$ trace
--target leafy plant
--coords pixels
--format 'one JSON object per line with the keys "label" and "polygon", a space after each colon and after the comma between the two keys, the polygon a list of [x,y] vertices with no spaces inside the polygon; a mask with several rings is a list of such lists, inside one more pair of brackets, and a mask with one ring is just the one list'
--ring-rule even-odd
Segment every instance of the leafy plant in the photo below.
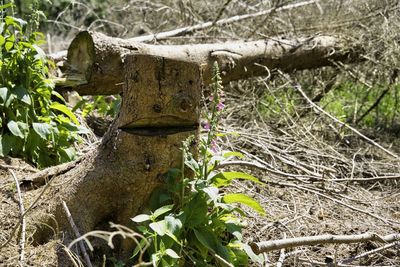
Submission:
{"label": "leafy plant", "polygon": [[[249,255],[255,261],[261,262],[261,258],[255,255],[247,244],[243,244],[241,230],[246,224],[237,214],[245,216],[244,211],[236,204],[242,204],[250,207],[262,215],[266,214],[258,202],[247,195],[227,193],[225,189],[236,179],[244,179],[257,183],[261,183],[258,179],[248,174],[240,172],[221,172],[216,168],[219,163],[233,156],[242,157],[243,155],[236,152],[216,153],[216,141],[218,120],[224,107],[222,101],[221,80],[217,64],[214,73],[213,93],[210,98],[211,112],[206,116],[207,122],[202,125],[208,131],[207,136],[200,141],[199,150],[202,159],[197,161],[189,149],[194,137],[190,138],[183,143],[183,163],[181,169],[171,169],[165,176],[166,190],[155,193],[151,202],[155,207],[150,214],[140,214],[131,219],[140,225],[136,228],[150,241],[151,245],[147,252],[150,260],[154,266],[182,266],[187,263],[199,266],[213,266],[217,265],[230,266],[242,266],[247,265]],[[143,240],[133,253],[135,258],[145,245]],[[194,178],[187,177],[188,172],[194,174]]]}
{"label": "leafy plant", "polygon": [[89,114],[95,111],[102,116],[110,116],[114,118],[118,113],[120,108],[121,102],[121,97],[118,95],[102,96],[104,95],[98,95],[94,96],[87,96],[81,97],[77,104],[74,106],[73,111],[80,109],[82,112],[82,114],[85,118]]}
{"label": "leafy plant", "polygon": [[76,149],[70,145],[81,139],[78,134],[87,132],[85,128],[81,127],[75,115],[68,109],[62,96],[54,90],[54,85],[48,77],[49,63],[44,52],[39,46],[43,41],[43,35],[38,32],[27,33],[28,22],[5,13],[13,7],[11,2],[0,7],[0,67],[1,71],[0,78],[0,156],[10,155],[16,157],[22,157],[30,161],[40,168],[73,160],[76,156]]}

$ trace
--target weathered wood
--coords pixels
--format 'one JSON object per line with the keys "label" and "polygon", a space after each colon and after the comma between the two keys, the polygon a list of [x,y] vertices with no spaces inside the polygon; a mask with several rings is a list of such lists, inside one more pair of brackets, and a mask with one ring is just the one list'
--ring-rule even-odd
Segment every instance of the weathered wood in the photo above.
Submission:
{"label": "weathered wood", "polygon": [[[43,203],[48,203],[46,214],[52,217],[39,220],[60,229],[68,239],[73,237],[63,211],[61,203],[65,201],[81,233],[85,233],[94,229],[105,229],[110,221],[133,227],[131,218],[146,206],[149,198],[154,189],[164,185],[164,174],[171,168],[180,168],[182,160],[182,142],[191,135],[197,135],[200,114],[199,110],[202,82],[200,65],[189,62],[180,62],[162,57],[146,55],[128,55],[125,59],[125,83],[120,114],[104,137],[101,144],[93,154],[87,156],[73,169],[62,175],[55,177]],[[37,231],[36,241],[43,243],[53,231],[46,231],[47,226]],[[58,221],[55,225],[53,217]],[[128,245],[127,250],[132,249]]]}
{"label": "weathered wood", "polygon": [[284,39],[285,38],[272,39],[250,42],[233,42],[210,44],[176,45],[152,45],[116,38],[109,37],[99,33],[85,31],[78,34],[71,44],[68,50],[68,61],[71,73],[66,76],[79,74],[85,76],[86,82],[73,88],[81,94],[117,94],[122,91],[124,58],[130,54],[143,54],[159,56],[174,59],[178,61],[193,62],[202,65],[204,84],[211,83],[212,73],[212,65],[216,60],[219,64],[222,72],[223,83],[255,76],[265,75],[276,69],[286,72],[291,72],[297,70],[309,69],[332,65],[334,61],[354,61],[358,59],[358,49],[345,49],[343,42],[339,39],[331,36],[318,36],[310,38]]}

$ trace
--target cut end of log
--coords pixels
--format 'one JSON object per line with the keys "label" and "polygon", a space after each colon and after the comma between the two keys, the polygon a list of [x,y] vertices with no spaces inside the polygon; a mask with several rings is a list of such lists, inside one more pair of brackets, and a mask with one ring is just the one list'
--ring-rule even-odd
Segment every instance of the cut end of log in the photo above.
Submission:
{"label": "cut end of log", "polygon": [[86,31],[82,31],[74,39],[69,47],[67,57],[70,68],[72,72],[81,74],[85,76],[87,81],[90,79],[92,66],[94,62],[95,49],[93,39],[90,33]]}
{"label": "cut end of log", "polygon": [[250,243],[250,246],[254,253],[258,255],[259,253],[260,255],[260,249],[257,243],[253,242],[254,243]]}

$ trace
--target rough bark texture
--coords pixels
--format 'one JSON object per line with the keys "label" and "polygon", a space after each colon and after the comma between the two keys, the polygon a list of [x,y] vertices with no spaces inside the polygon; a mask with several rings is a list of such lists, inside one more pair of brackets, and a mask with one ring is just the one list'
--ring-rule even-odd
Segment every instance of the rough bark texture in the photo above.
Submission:
{"label": "rough bark texture", "polygon": [[[102,143],[92,155],[88,155],[72,170],[53,179],[51,188],[46,195],[49,205],[46,213],[54,216],[60,229],[68,239],[72,236],[70,232],[68,222],[61,205],[61,200],[65,201],[81,233],[85,233],[94,229],[103,228],[111,221],[130,226],[130,218],[145,207],[151,193],[158,187],[163,185],[163,176],[169,168],[181,166],[181,150],[182,142],[191,135],[196,135],[199,122],[199,112],[200,96],[202,84],[200,66],[194,63],[180,62],[165,58],[146,55],[132,55],[125,58],[125,82],[121,112],[104,137]],[[51,232],[42,227],[36,237],[38,242],[45,242]],[[51,226],[57,226],[50,217],[44,219],[40,219]]]}
{"label": "rough bark texture", "polygon": [[288,72],[298,70],[315,68],[332,65],[332,61],[353,61],[357,59],[357,50],[346,50],[340,39],[329,36],[319,36],[311,38],[287,39],[273,39],[250,42],[232,42],[216,44],[174,45],[152,45],[116,38],[109,37],[99,33],[85,31],[78,34],[71,44],[68,50],[68,63],[71,69],[69,75],[75,79],[77,75],[81,77],[81,84],[73,89],[82,94],[118,94],[122,91],[124,60],[125,56],[131,54],[142,54],[155,55],[175,59],[180,61],[195,62],[202,65],[204,84],[211,83],[212,73],[212,66],[215,60],[219,63],[222,73],[222,78],[225,83],[236,80],[267,74],[274,69],[278,69]]}

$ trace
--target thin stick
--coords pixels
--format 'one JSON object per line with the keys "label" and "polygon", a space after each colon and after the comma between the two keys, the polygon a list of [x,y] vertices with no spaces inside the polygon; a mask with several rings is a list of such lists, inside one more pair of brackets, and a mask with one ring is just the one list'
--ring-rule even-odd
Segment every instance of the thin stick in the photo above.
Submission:
{"label": "thin stick", "polygon": [[21,192],[18,179],[17,178],[15,173],[12,169],[8,169],[12,176],[15,182],[17,191],[19,204],[20,214],[21,235],[19,245],[20,253],[20,257],[19,262],[20,260],[20,266],[22,267],[24,266],[25,258],[25,254],[24,247],[25,249],[26,231],[26,226],[24,206]]}
{"label": "thin stick", "polygon": [[388,249],[397,245],[399,245],[399,243],[397,240],[396,242],[390,243],[378,248],[368,251],[352,257],[345,259],[340,262],[340,264],[349,264],[354,261],[363,257],[365,257],[373,254],[378,253],[384,250]]}
{"label": "thin stick", "polygon": [[343,126],[349,129],[362,138],[371,144],[377,147],[389,155],[399,160],[399,156],[398,156],[392,152],[381,146],[381,145],[369,138],[364,135],[356,129],[345,123],[341,121],[327,112],[317,105],[311,101],[298,84],[295,87],[297,91],[299,91],[302,96],[316,109],[327,116],[331,119]]}
{"label": "thin stick", "polygon": [[[62,205],[65,213],[70,224],[73,230],[76,237],[76,238],[80,238],[81,236],[77,227],[67,206],[65,202],[66,201],[62,201]],[[78,242],[79,247],[84,257],[86,263],[88,267],[93,267],[92,263],[91,263],[89,255],[88,255],[85,247],[83,241],[79,241],[81,242]]]}
{"label": "thin stick", "polygon": [[[286,257],[285,248],[282,248],[280,252],[280,256],[276,265],[276,267],[282,267],[285,259]],[[284,233],[284,239],[286,239],[286,233]]]}
{"label": "thin stick", "polygon": [[257,242],[250,245],[253,251],[257,254],[267,252],[284,248],[289,248],[301,246],[323,244],[346,244],[362,242],[369,241],[392,242],[400,239],[400,234],[393,234],[387,235],[382,237],[374,233],[364,233],[357,235],[333,235],[329,234],[323,235],[292,238],[276,240]]}

